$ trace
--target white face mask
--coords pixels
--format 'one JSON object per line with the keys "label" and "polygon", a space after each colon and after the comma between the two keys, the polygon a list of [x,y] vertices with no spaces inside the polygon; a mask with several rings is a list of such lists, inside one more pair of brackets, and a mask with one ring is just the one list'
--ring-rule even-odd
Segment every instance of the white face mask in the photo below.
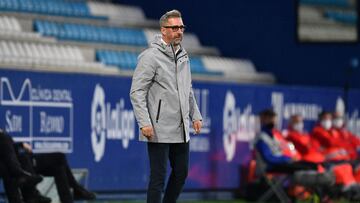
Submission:
{"label": "white face mask", "polygon": [[304,127],[304,123],[303,122],[299,122],[294,124],[293,124],[292,128],[296,131],[301,132],[303,132]]}
{"label": "white face mask", "polygon": [[337,118],[333,120],[333,123],[334,127],[338,128],[342,128],[344,124],[344,120],[341,118]]}
{"label": "white face mask", "polygon": [[321,124],[321,125],[325,130],[329,130],[332,126],[332,121],[329,119],[325,119],[327,120],[322,120],[320,124]]}

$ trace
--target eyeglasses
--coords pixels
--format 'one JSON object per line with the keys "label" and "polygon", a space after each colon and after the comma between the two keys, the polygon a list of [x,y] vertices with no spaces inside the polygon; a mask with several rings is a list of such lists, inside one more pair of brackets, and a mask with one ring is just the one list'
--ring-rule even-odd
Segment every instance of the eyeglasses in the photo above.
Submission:
{"label": "eyeglasses", "polygon": [[171,28],[173,32],[176,32],[180,29],[182,32],[185,31],[186,26],[184,25],[176,26],[178,25],[174,26],[162,26],[165,28]]}

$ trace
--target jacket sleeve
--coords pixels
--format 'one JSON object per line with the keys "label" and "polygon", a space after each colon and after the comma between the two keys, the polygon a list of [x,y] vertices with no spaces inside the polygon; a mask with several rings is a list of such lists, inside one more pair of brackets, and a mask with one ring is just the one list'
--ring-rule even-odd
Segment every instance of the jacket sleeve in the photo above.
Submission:
{"label": "jacket sleeve", "polygon": [[193,90],[192,85],[191,85],[189,97],[189,115],[191,120],[194,121],[198,120],[202,120],[202,117],[197,104],[194,94]]}
{"label": "jacket sleeve", "polygon": [[152,83],[156,71],[155,66],[151,63],[154,59],[151,59],[151,55],[149,52],[145,52],[139,56],[139,60],[133,75],[131,88],[130,93],[130,97],[134,112],[137,121],[140,128],[147,126],[152,125],[147,105],[147,97],[148,91]]}
{"label": "jacket sleeve", "polygon": [[258,150],[262,157],[268,165],[272,165],[289,163],[291,160],[292,159],[288,157],[283,155],[281,156],[275,156],[271,151],[269,147],[264,141],[260,140],[256,143],[256,149]]}

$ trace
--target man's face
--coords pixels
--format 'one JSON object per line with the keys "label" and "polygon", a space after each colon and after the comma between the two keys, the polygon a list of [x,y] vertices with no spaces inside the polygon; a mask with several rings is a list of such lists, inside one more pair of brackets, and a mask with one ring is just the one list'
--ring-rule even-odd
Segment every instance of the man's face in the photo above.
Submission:
{"label": "man's face", "polygon": [[276,116],[264,116],[260,118],[261,124],[263,126],[265,126],[269,128],[273,128],[275,127],[277,123],[276,120],[277,122]]}
{"label": "man's face", "polygon": [[169,18],[166,24],[162,27],[161,26],[161,31],[163,38],[166,43],[172,43],[176,46],[179,45],[182,40],[184,31],[184,25],[182,19],[183,18]]}
{"label": "man's face", "polygon": [[327,113],[323,115],[320,120],[320,124],[325,130],[329,130],[332,126],[332,115],[329,113]]}
{"label": "man's face", "polygon": [[296,116],[292,116],[290,120],[290,125],[291,129],[296,131],[301,132],[303,131],[304,125],[302,116],[298,115],[294,115]]}
{"label": "man's face", "polygon": [[290,121],[292,125],[299,123],[302,123],[303,122],[303,118],[301,116],[297,115],[292,117],[291,117]]}
{"label": "man's face", "polygon": [[332,121],[330,120],[332,120],[332,115],[329,113],[324,114],[321,118],[321,121],[328,120]]}

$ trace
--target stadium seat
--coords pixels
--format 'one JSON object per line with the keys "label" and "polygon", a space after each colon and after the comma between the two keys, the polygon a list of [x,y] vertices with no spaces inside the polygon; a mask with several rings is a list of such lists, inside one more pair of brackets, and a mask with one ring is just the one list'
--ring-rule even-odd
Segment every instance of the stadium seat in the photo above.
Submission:
{"label": "stadium seat", "polygon": [[113,65],[118,67],[123,70],[134,70],[136,66],[138,54],[134,52],[122,51],[99,50],[98,50],[96,53],[96,60],[104,64],[109,65]]}
{"label": "stadium seat", "polygon": [[0,19],[0,30],[4,30],[16,32],[21,32],[22,30],[20,25],[17,19],[13,17],[3,16],[1,16]]}
{"label": "stadium seat", "polygon": [[0,40],[0,63],[19,65],[38,65],[62,67],[91,68],[104,68],[101,64],[86,61],[80,48],[72,46],[51,44],[43,43],[21,42],[8,41]]}
{"label": "stadium seat", "polygon": [[356,25],[357,21],[357,16],[355,12],[345,12],[334,10],[328,10],[324,12],[324,16],[329,19],[339,22],[352,25]]}
{"label": "stadium seat", "polygon": [[93,15],[100,16],[106,16],[112,21],[119,21],[125,23],[134,23],[132,24],[140,23],[146,21],[145,15],[144,14],[141,8],[132,6],[121,5],[117,5],[101,2],[99,2],[91,1],[87,3],[90,11]]}
{"label": "stadium seat", "polygon": [[0,0],[0,10],[7,11],[26,12],[33,13],[37,13],[47,15],[56,15],[68,17],[82,17],[89,18],[108,19],[104,16],[93,16],[90,12],[86,2],[78,1],[74,2],[61,0]]}
{"label": "stadium seat", "polygon": [[315,5],[324,6],[329,6],[346,7],[350,7],[351,5],[350,1],[348,0],[300,0],[300,3],[303,4]]}
{"label": "stadium seat", "polygon": [[199,74],[214,75],[222,75],[222,72],[218,71],[211,71],[207,70],[202,61],[201,58],[197,57],[190,57],[191,72],[195,74]]}
{"label": "stadium seat", "polygon": [[55,37],[60,39],[73,40],[104,43],[119,44],[137,46],[147,46],[146,38],[143,31],[139,29],[100,26],[91,25],[83,24],[63,23],[55,22],[40,20],[35,20],[33,26],[34,24],[34,30],[41,34],[45,36],[50,36]]}

